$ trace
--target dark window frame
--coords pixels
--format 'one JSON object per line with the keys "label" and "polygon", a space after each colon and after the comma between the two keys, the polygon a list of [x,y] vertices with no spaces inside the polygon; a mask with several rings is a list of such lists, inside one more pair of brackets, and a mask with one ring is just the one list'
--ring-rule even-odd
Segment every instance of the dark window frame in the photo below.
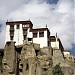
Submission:
{"label": "dark window frame", "polygon": [[34,33],[33,34],[33,38],[36,38],[38,33],[36,32]]}
{"label": "dark window frame", "polygon": [[23,35],[27,35],[27,29],[23,29]]}
{"label": "dark window frame", "polygon": [[10,36],[10,40],[13,40],[13,36]]}
{"label": "dark window frame", "polygon": [[32,38],[28,38],[28,41],[32,41]]}
{"label": "dark window frame", "polygon": [[14,30],[14,25],[10,25],[10,30]]}
{"label": "dark window frame", "polygon": [[44,37],[44,31],[40,31],[42,32],[39,32],[39,37]]}
{"label": "dark window frame", "polygon": [[30,28],[29,24],[23,24],[22,27],[25,28]]}
{"label": "dark window frame", "polygon": [[20,25],[18,25],[17,24],[16,29],[19,29],[20,27]]}
{"label": "dark window frame", "polygon": [[26,35],[23,35],[23,39],[25,40],[26,39]]}
{"label": "dark window frame", "polygon": [[14,31],[10,31],[10,36],[14,36]]}

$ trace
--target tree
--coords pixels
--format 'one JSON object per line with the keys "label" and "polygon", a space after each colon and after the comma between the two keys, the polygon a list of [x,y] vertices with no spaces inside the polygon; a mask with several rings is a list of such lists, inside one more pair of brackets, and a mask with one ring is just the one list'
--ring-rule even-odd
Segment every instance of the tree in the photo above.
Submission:
{"label": "tree", "polygon": [[52,74],[55,75],[64,75],[63,71],[61,69],[60,64],[57,64],[53,69]]}

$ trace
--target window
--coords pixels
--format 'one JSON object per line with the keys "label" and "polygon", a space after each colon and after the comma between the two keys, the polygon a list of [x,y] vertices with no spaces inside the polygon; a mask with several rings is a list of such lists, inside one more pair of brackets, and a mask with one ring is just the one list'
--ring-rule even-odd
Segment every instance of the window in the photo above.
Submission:
{"label": "window", "polygon": [[10,36],[10,40],[13,40],[13,36]]}
{"label": "window", "polygon": [[10,30],[14,30],[14,25],[10,25]]}
{"label": "window", "polygon": [[32,41],[32,38],[28,38],[28,41]]}
{"label": "window", "polygon": [[27,35],[27,29],[23,29],[23,35]]}
{"label": "window", "polygon": [[19,29],[19,25],[17,25],[17,29]]}
{"label": "window", "polygon": [[29,24],[27,24],[26,27],[29,27]]}
{"label": "window", "polygon": [[10,36],[14,36],[14,31],[10,31]]}
{"label": "window", "polygon": [[26,39],[26,35],[23,36],[24,40]]}
{"label": "window", "polygon": [[39,37],[44,37],[44,32],[39,32]]}
{"label": "window", "polygon": [[27,25],[23,25],[23,27],[29,27],[29,24],[25,24]]}
{"label": "window", "polygon": [[26,27],[24,24],[23,27]]}
{"label": "window", "polygon": [[33,33],[33,38],[37,37],[37,33]]}

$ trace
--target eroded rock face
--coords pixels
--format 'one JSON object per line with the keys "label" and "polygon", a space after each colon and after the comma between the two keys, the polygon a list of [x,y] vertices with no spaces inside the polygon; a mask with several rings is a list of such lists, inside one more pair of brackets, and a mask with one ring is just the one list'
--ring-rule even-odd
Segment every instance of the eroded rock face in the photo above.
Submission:
{"label": "eroded rock face", "polygon": [[28,44],[24,44],[23,48],[22,46],[21,57],[21,64],[23,65],[22,70],[22,75],[26,75],[24,74],[29,75],[35,75],[35,61],[36,57],[35,50],[33,47],[33,45],[26,43]]}
{"label": "eroded rock face", "polygon": [[[7,42],[5,46],[3,60],[3,71],[2,75],[52,75],[52,68],[57,62],[57,64],[60,63],[62,67],[62,71],[63,70],[65,74],[63,75],[68,75],[66,74],[70,75],[71,74],[74,75],[74,72],[73,67],[72,69],[68,69],[72,67],[70,65],[69,67],[69,63],[67,66],[66,61],[65,63],[62,55],[60,51],[61,50],[54,50],[54,52],[51,47],[40,48],[42,49],[38,48],[41,47],[37,44],[30,43],[26,40],[25,40],[23,45],[19,46],[15,46],[15,43],[13,42]],[[58,60],[56,59],[57,57],[58,59]],[[69,68],[66,67],[68,66]],[[53,53],[51,52],[53,51]],[[70,71],[70,74],[69,73]]]}
{"label": "eroded rock face", "polygon": [[11,75],[15,74],[16,62],[16,57],[15,44],[14,42],[7,42],[5,46],[3,60],[3,75],[10,75],[11,73]]}
{"label": "eroded rock face", "polygon": [[[21,75],[25,75],[26,74],[26,75],[46,75],[47,74],[48,75],[48,72],[50,74],[50,71],[49,70],[50,70],[51,67],[52,67],[52,60],[51,57],[47,55],[48,52],[47,53],[46,52],[45,53],[42,50],[36,50],[34,46],[35,44],[30,44],[30,43],[25,42],[22,48],[22,51],[21,51],[21,65],[24,65],[22,66],[22,72],[20,72]],[[47,48],[47,50],[49,49]],[[49,71],[49,72],[48,71]]]}

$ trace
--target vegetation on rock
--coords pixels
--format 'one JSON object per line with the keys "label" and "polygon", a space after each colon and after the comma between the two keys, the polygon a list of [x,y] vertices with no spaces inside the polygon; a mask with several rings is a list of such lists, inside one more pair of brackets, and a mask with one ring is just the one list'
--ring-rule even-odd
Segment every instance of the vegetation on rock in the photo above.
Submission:
{"label": "vegetation on rock", "polygon": [[61,69],[60,64],[57,64],[53,69],[52,74],[55,75],[64,75],[63,71]]}

